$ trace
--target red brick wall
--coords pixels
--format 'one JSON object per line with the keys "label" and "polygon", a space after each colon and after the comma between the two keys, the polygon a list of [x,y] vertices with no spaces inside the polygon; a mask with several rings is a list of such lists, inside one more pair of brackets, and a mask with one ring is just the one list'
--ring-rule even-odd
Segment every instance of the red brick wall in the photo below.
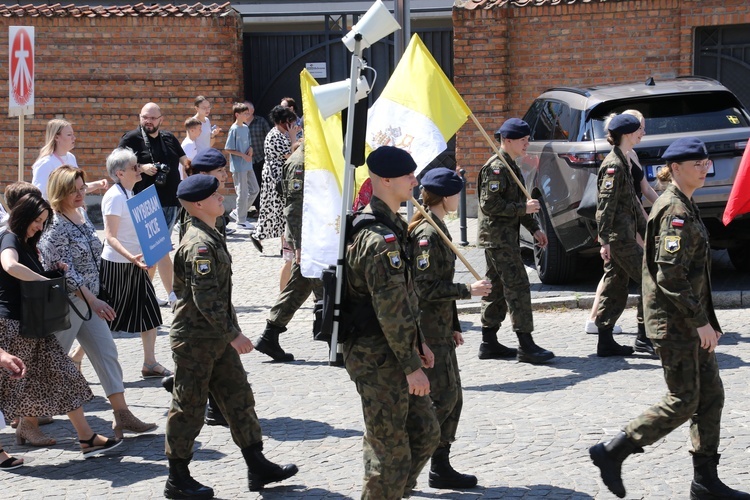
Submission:
{"label": "red brick wall", "polygon": [[[198,95],[206,95],[213,103],[211,119],[225,130],[216,143],[222,147],[233,118],[231,108],[233,102],[243,98],[242,39],[242,21],[236,12],[230,15],[209,17],[174,16],[88,17],[30,17],[0,18],[0,47],[7,51],[9,25],[30,25],[35,27],[35,115],[26,118],[25,135],[25,180],[31,181],[31,167],[44,143],[46,123],[52,118],[61,117],[71,121],[77,137],[74,153],[80,166],[96,178],[106,177],[105,158],[117,145],[121,135],[137,126],[140,109],[150,100],[159,104],[165,117],[161,128],[174,132],[180,141],[184,138],[183,121],[194,114],[193,99]],[[18,155],[18,119],[7,117],[7,111],[0,121],[0,189],[17,179]],[[8,94],[7,67],[4,63],[0,91],[6,103]]]}
{"label": "red brick wall", "polygon": [[[453,12],[454,36],[454,85],[487,131],[495,131],[506,118],[522,116],[533,101],[543,90],[555,86],[586,86],[594,84],[640,81],[652,76],[665,78],[691,74],[693,61],[693,33],[695,27],[750,23],[750,7],[746,0],[625,0],[621,1],[579,3],[565,5],[467,10],[455,8]],[[469,191],[474,193],[477,171],[491,154],[491,149],[469,121],[458,133],[456,150],[457,164],[468,171]]]}

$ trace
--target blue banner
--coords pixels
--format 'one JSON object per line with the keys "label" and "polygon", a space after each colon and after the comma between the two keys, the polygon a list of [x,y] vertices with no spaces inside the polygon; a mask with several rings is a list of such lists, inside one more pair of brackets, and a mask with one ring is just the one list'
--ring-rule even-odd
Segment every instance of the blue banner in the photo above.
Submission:
{"label": "blue banner", "polygon": [[137,195],[127,200],[127,204],[143,254],[143,260],[149,266],[155,265],[161,258],[172,250],[172,243],[168,228],[155,187],[152,185]]}

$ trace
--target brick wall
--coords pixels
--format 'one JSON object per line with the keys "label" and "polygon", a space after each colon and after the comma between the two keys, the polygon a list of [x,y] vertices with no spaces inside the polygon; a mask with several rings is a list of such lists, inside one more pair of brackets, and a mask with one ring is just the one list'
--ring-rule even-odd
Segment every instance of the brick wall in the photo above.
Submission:
{"label": "brick wall", "polygon": [[[184,138],[183,121],[194,114],[193,99],[198,95],[206,95],[213,103],[211,119],[225,130],[217,140],[221,148],[233,119],[231,110],[232,102],[242,98],[242,22],[237,12],[230,10],[223,15],[203,16],[145,15],[100,17],[44,16],[0,17],[0,47],[8,47],[8,25],[29,25],[35,27],[35,114],[25,120],[25,180],[31,181],[31,167],[44,143],[46,123],[52,118],[61,117],[71,121],[77,137],[74,153],[80,167],[95,178],[106,177],[105,158],[117,145],[121,135],[137,126],[140,109],[146,102],[153,101],[159,104],[165,117],[161,129],[173,131],[180,141]],[[17,179],[18,155],[18,119],[6,115],[0,122],[0,189]],[[0,84],[0,95],[8,96],[7,77]],[[3,70],[7,74],[7,65],[3,65]]]}
{"label": "brick wall", "polygon": [[[506,118],[522,116],[533,101],[543,90],[554,86],[587,86],[592,84],[643,81],[650,76],[665,78],[691,74],[693,62],[693,33],[695,27],[750,23],[750,8],[746,0],[622,0],[556,5],[513,7],[506,2],[501,6],[474,9],[454,8],[454,84],[478,119],[488,131],[495,131]],[[491,154],[491,149],[469,121],[458,133],[456,151],[457,165],[467,170],[468,192],[475,193],[477,171]],[[470,197],[476,213],[475,195]]]}

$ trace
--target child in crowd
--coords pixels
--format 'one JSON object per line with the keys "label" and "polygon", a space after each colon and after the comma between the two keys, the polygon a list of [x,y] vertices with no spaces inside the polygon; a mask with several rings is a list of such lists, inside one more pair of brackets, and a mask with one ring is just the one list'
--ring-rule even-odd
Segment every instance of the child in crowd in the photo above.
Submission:
{"label": "child in crowd", "polygon": [[[201,121],[194,117],[186,119],[184,124],[186,132],[186,136],[181,145],[188,159],[192,161],[197,152],[196,141],[201,132]],[[182,181],[187,176],[181,163],[179,168]]]}
{"label": "child in crowd", "polygon": [[249,119],[250,111],[247,105],[243,103],[234,103],[233,110],[235,121],[230,128],[224,150],[229,154],[230,168],[233,178],[237,196],[236,201],[236,208],[229,214],[236,222],[237,228],[252,230],[256,227],[246,220],[248,209],[254,202],[260,191],[253,169],[253,153],[249,128],[244,122]]}

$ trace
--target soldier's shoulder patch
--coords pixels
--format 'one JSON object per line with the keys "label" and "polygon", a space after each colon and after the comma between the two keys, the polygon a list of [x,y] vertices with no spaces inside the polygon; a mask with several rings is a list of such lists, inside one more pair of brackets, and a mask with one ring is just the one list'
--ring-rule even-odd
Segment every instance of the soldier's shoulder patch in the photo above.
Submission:
{"label": "soldier's shoulder patch", "polygon": [[684,226],[684,219],[680,217],[675,217],[672,219],[671,226],[673,227],[680,228]]}
{"label": "soldier's shoulder patch", "polygon": [[612,175],[615,174],[616,170],[614,167],[609,167],[606,171],[606,172],[608,175]]}
{"label": "soldier's shoulder patch", "polygon": [[610,189],[613,187],[614,183],[614,181],[612,180],[605,180],[604,184],[604,188],[606,189]]}
{"label": "soldier's shoulder patch", "polygon": [[204,255],[208,255],[209,252],[207,246],[203,245],[197,247],[197,254],[202,256]]}
{"label": "soldier's shoulder patch", "polygon": [[300,168],[296,168],[298,169],[295,169],[295,174],[298,175],[302,174],[304,171],[304,170]]}
{"label": "soldier's shoulder patch", "polygon": [[423,238],[420,238],[418,243],[420,247],[428,247],[430,243],[429,238],[425,237],[421,237]]}
{"label": "soldier's shoulder patch", "polygon": [[494,168],[493,170],[493,174],[498,175],[502,172],[501,171],[499,168]]}
{"label": "soldier's shoulder patch", "polygon": [[417,257],[417,269],[421,271],[423,271],[429,268],[430,264],[428,251],[425,251]]}
{"label": "soldier's shoulder patch", "polygon": [[383,239],[384,239],[386,243],[391,243],[395,242],[397,238],[396,237],[394,233],[390,233],[383,235]]}
{"label": "soldier's shoulder patch", "polygon": [[387,252],[387,256],[390,264],[392,268],[396,269],[400,269],[403,264],[399,251],[393,251],[391,252]]}
{"label": "soldier's shoulder patch", "polygon": [[490,181],[488,187],[490,192],[495,192],[499,191],[500,187],[500,185],[499,181]]}
{"label": "soldier's shoulder patch", "polygon": [[680,250],[681,237],[679,236],[670,235],[664,237],[664,243],[665,241],[664,248],[666,252],[674,254]]}
{"label": "soldier's shoulder patch", "polygon": [[292,189],[296,191],[298,191],[302,189],[302,182],[299,180],[295,179],[292,184]]}
{"label": "soldier's shoulder patch", "polygon": [[207,259],[195,259],[195,272],[200,275],[206,275],[210,274],[211,270],[211,261]]}

